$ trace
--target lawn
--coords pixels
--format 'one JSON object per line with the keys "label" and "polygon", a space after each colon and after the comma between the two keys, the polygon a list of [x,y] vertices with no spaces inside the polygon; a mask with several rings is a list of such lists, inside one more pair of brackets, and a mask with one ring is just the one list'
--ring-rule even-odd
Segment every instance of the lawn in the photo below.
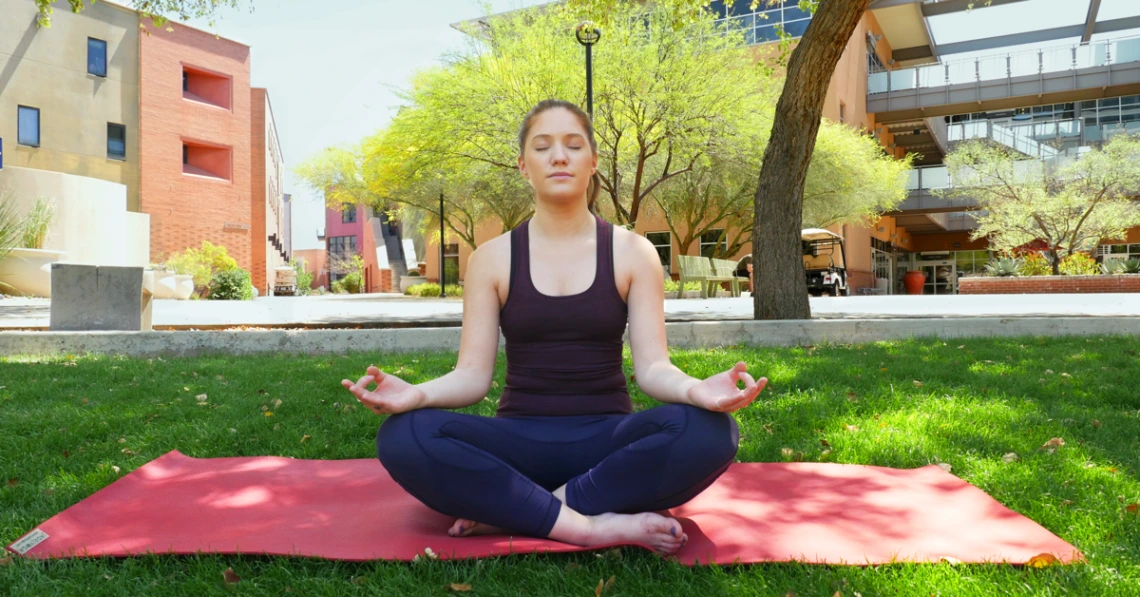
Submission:
{"label": "lawn", "polygon": [[[909,468],[938,463],[1083,550],[1088,563],[1046,568],[936,564],[851,567],[787,564],[686,568],[633,548],[601,553],[517,556],[468,562],[362,563],[242,556],[152,557],[41,562],[0,558],[0,595],[402,595],[447,595],[450,583],[470,584],[476,595],[593,595],[600,579],[615,578],[606,595],[886,595],[1140,595],[1140,514],[1127,506],[1140,502],[1140,338],[1098,338],[887,342],[867,345],[785,349],[735,348],[674,352],[674,363],[694,376],[706,377],[742,359],[771,383],[755,404],[736,414],[742,430],[741,461],[820,460]],[[6,545],[41,522],[172,448],[194,457],[277,455],[316,459],[372,458],[379,417],[361,408],[338,383],[374,363],[415,383],[449,372],[455,353],[342,356],[288,356],[131,359],[118,357],[12,358],[0,360],[0,542]],[[504,377],[502,357],[491,397],[469,410],[490,416]],[[242,579],[234,585],[222,581],[228,567]],[[1055,437],[1065,444],[1052,452],[1041,447]],[[652,402],[634,391],[639,409]]]}

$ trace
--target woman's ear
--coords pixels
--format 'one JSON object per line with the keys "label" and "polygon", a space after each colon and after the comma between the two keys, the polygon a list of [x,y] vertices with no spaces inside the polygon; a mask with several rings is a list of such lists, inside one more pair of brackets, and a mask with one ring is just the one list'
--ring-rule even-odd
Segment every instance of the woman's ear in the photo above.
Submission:
{"label": "woman's ear", "polygon": [[524,160],[521,154],[517,159],[518,166],[520,171],[523,175],[523,176],[529,180],[529,175],[526,169]]}

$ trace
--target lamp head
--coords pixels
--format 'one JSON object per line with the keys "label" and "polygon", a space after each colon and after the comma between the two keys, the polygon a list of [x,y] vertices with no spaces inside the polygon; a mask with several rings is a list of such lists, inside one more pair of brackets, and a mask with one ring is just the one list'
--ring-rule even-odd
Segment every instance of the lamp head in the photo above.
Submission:
{"label": "lamp head", "polygon": [[586,47],[594,44],[600,40],[601,30],[596,24],[591,21],[584,21],[575,28],[575,35],[578,42]]}

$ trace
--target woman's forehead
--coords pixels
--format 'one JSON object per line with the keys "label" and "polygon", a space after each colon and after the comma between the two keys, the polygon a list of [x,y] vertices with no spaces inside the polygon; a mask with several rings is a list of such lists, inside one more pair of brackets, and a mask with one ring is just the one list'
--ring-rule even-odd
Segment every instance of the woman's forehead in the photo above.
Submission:
{"label": "woman's forehead", "polygon": [[533,138],[541,135],[559,137],[574,135],[585,136],[584,128],[575,115],[565,109],[551,109],[541,113],[535,117],[531,127],[530,136]]}

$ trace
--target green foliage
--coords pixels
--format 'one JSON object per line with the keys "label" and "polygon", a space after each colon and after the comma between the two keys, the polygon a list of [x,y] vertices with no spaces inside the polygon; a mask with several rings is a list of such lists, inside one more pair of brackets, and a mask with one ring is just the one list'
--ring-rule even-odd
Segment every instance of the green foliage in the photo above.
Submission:
{"label": "green foliage", "polygon": [[359,271],[353,271],[337,281],[346,293],[353,294],[358,294],[363,292],[363,277]]}
{"label": "green foliage", "polygon": [[1019,271],[1019,275],[1024,276],[1034,276],[1049,275],[1051,272],[1051,266],[1047,257],[1040,253],[1035,251],[1024,254],[1021,258],[1021,267]]}
{"label": "green foliage", "polygon": [[989,263],[984,267],[989,275],[999,277],[1008,277],[1020,275],[1020,271],[1023,263],[1021,259],[1013,258],[1000,258]]}
{"label": "green foliage", "polygon": [[[1087,152],[1078,159],[1048,160],[1020,159],[1017,154],[995,143],[971,141],[960,144],[946,159],[954,186],[940,192],[947,197],[967,197],[976,202],[985,214],[978,217],[979,228],[972,232],[972,239],[988,238],[991,248],[1007,252],[1034,241],[1042,241],[1061,258],[1073,253],[1092,250],[1105,238],[1122,238],[1128,229],[1140,224],[1140,206],[1130,196],[1140,185],[1140,135],[1116,135],[1102,147]],[[1055,263],[1053,272],[1059,274],[1059,263]]]}
{"label": "green foliage", "polygon": [[312,291],[312,286],[314,274],[307,270],[305,261],[298,261],[295,259],[290,259],[289,264],[296,272],[297,282],[297,294],[302,296],[309,295]]}
{"label": "green foliage", "polygon": [[20,243],[21,248],[42,249],[51,222],[54,217],[55,211],[54,203],[42,197],[37,197],[29,213],[24,217]]}
{"label": "green foliage", "polygon": [[1112,268],[1101,267],[1106,273],[1110,273],[1115,275],[1130,274],[1140,274],[1140,259],[1133,258],[1126,260],[1117,260],[1117,261]]}
{"label": "green foliage", "polygon": [[1059,270],[1062,275],[1095,275],[1101,273],[1099,265],[1092,257],[1085,253],[1078,252],[1069,255],[1062,259],[1059,265]]}
{"label": "green foliage", "polygon": [[219,272],[212,277],[208,299],[215,300],[253,300],[253,288],[249,271],[238,268]]}
{"label": "green foliage", "polygon": [[17,212],[12,192],[3,192],[0,196],[0,261],[9,253],[11,249],[16,248],[23,231],[23,223]]}
{"label": "green foliage", "polygon": [[[439,284],[435,283],[423,283],[408,287],[404,294],[408,296],[423,297],[441,297],[441,290]],[[447,284],[446,289],[446,293],[449,298],[458,298],[463,296],[463,286]]]}
{"label": "green foliage", "polygon": [[[675,280],[664,280],[664,288],[665,292],[672,292],[674,293],[678,291],[679,281]],[[699,291],[701,286],[700,282],[694,281],[689,281],[684,284],[684,291]]]}
{"label": "green foliage", "polygon": [[210,285],[213,279],[218,273],[235,270],[238,266],[236,260],[229,256],[226,247],[222,245],[216,245],[205,239],[199,248],[190,248],[172,255],[166,259],[165,264],[168,269],[172,270],[177,274],[192,275],[196,289],[202,289]]}
{"label": "green foliage", "polygon": [[[195,18],[209,17],[211,26],[218,7],[235,7],[239,5],[239,0],[132,0],[129,5],[144,17],[149,18],[156,27],[166,27],[170,17],[175,17],[183,22]],[[52,6],[57,0],[35,0],[38,9],[37,26],[49,29],[51,22]],[[80,13],[87,4],[92,4],[96,0],[68,0],[72,12]]]}

